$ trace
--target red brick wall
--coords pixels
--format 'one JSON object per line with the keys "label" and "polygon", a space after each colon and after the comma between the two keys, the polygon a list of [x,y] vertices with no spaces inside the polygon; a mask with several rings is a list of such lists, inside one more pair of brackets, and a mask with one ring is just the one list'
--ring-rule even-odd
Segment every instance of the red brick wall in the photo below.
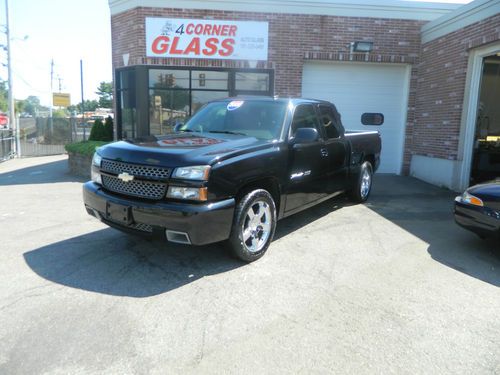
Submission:
{"label": "red brick wall", "polygon": [[422,45],[418,77],[416,109],[417,116],[413,133],[413,140],[412,153],[427,156],[453,160],[457,160],[460,131],[460,126],[469,53],[470,50],[500,40],[500,14],[491,17],[451,33]]}
{"label": "red brick wall", "polygon": [[[275,72],[275,94],[285,96],[301,96],[302,69],[304,61],[310,59],[340,61],[349,61],[349,43],[358,40],[374,41],[374,51],[369,57],[368,62],[406,63],[413,64],[410,91],[408,117],[406,128],[406,139],[404,169],[407,173],[411,154],[410,150],[415,115],[416,81],[417,77],[415,68],[419,55],[421,42],[420,37],[420,29],[424,21],[368,18],[264,13],[256,13],[206,10],[189,10],[161,8],[143,8],[134,9],[112,16],[113,68],[123,66],[122,54],[130,53],[129,65],[148,64],[215,67],[243,67],[248,66],[246,61],[148,58],[145,55],[145,17],[197,18],[263,21],[269,22],[269,51],[267,63],[260,62],[258,67],[274,68]],[[365,56],[361,55],[353,58],[365,61]]]}

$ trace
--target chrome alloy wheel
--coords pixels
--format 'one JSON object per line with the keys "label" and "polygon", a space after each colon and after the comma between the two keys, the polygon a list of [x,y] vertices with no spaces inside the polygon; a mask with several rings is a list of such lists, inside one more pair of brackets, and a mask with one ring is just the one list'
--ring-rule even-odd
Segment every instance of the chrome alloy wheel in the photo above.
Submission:
{"label": "chrome alloy wheel", "polygon": [[271,233],[271,222],[272,220],[271,209],[268,203],[261,200],[257,200],[248,209],[244,218],[241,230],[243,243],[249,252],[254,253],[259,252],[265,245]]}
{"label": "chrome alloy wheel", "polygon": [[361,196],[364,200],[367,197],[370,191],[372,179],[372,176],[368,168],[365,168],[362,173],[360,191]]}

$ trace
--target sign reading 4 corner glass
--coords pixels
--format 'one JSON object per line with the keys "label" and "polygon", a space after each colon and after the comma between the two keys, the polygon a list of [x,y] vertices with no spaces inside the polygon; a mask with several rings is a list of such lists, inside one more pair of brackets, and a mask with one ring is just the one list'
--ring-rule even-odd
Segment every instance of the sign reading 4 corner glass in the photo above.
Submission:
{"label": "sign reading 4 corner glass", "polygon": [[267,60],[268,54],[268,22],[229,21],[215,20],[178,19],[162,18],[146,18],[146,45],[148,57],[164,57],[214,59],[255,60]]}

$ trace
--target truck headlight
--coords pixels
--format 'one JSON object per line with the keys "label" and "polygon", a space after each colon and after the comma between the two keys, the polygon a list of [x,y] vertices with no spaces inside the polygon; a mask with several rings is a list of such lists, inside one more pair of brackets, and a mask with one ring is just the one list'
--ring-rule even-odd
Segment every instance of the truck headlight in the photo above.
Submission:
{"label": "truck headlight", "polygon": [[190,200],[207,201],[207,188],[178,187],[174,186],[170,186],[168,189],[167,196],[169,198],[177,199]]}
{"label": "truck headlight", "polygon": [[91,180],[96,183],[102,185],[102,179],[101,175],[97,169],[93,166],[91,168]]}
{"label": "truck headlight", "polygon": [[95,152],[92,160],[91,171],[91,180],[96,183],[102,185],[102,178],[100,172],[99,174],[99,169],[101,165],[102,157],[96,152]]}
{"label": "truck headlight", "polygon": [[93,156],[92,164],[97,167],[100,168],[101,166],[102,158],[96,151]]}
{"label": "truck headlight", "polygon": [[180,167],[175,169],[172,176],[174,178],[193,180],[200,180],[204,181],[208,180],[209,175],[211,167],[209,166],[192,166],[188,167]]}

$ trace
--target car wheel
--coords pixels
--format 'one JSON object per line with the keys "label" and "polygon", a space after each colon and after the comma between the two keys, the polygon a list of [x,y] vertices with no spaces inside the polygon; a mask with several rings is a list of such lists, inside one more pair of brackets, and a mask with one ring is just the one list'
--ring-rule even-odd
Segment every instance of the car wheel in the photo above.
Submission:
{"label": "car wheel", "polygon": [[371,163],[365,160],[361,166],[359,176],[357,181],[353,189],[350,193],[351,199],[355,202],[360,203],[365,202],[368,198],[371,191],[373,174],[373,169]]}
{"label": "car wheel", "polygon": [[276,209],[274,201],[271,195],[266,190],[258,189],[250,192],[243,196],[239,201],[237,205],[234,218],[230,237],[228,241],[229,248],[236,257],[246,262],[252,262],[262,257],[267,250],[274,236],[276,225]]}

